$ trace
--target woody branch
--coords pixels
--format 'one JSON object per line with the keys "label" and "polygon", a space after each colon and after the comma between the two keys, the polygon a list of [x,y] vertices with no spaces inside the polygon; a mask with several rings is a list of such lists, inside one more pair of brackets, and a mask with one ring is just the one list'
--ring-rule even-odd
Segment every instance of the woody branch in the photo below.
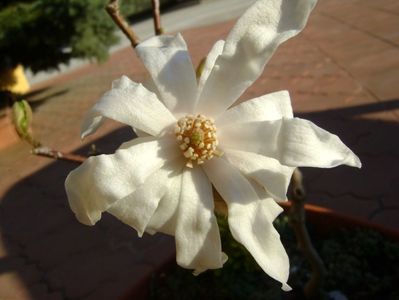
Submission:
{"label": "woody branch", "polygon": [[161,25],[160,12],[160,5],[159,0],[151,0],[152,4],[153,17],[155,34],[158,35],[159,35],[163,34],[163,30]]}
{"label": "woody branch", "polygon": [[119,1],[117,0],[111,0],[109,4],[105,8],[108,13],[111,17],[114,22],[121,30],[130,41],[133,48],[134,48],[140,43],[139,38],[131,28],[130,28],[128,24],[120,13],[119,6]]}

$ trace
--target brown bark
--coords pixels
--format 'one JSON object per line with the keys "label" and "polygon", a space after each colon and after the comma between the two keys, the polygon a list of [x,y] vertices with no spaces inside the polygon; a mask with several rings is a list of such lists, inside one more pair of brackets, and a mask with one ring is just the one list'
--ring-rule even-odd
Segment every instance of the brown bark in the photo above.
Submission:
{"label": "brown bark", "polygon": [[154,30],[156,35],[160,35],[163,34],[163,30],[161,24],[160,11],[160,7],[159,0],[151,0],[152,4],[153,17],[154,25]]}
{"label": "brown bark", "polygon": [[117,0],[111,0],[109,4],[105,8],[108,13],[111,17],[112,19],[130,41],[133,48],[134,48],[140,43],[139,38],[135,33],[129,26],[128,24],[120,13],[119,6],[119,1]]}

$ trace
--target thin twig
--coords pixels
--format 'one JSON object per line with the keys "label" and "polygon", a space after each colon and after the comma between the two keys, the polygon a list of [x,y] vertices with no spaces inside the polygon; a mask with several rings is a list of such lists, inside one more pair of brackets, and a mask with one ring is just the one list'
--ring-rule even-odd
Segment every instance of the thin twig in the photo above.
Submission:
{"label": "thin twig", "polygon": [[159,0],[150,0],[152,1],[153,17],[155,34],[158,35],[159,35],[163,34],[163,30],[161,24],[160,11],[160,7]]}
{"label": "thin twig", "polygon": [[129,26],[128,24],[120,13],[119,6],[119,1],[117,0],[111,0],[109,4],[105,8],[108,13],[111,17],[115,23],[122,31],[125,35],[130,41],[132,45],[133,49],[134,48],[139,44],[139,38],[135,33]]}
{"label": "thin twig", "polygon": [[79,164],[83,163],[87,158],[87,157],[79,155],[67,153],[65,153],[51,149],[47,147],[38,147],[32,149],[31,153],[35,155],[51,158],[59,160],[63,160],[73,162]]}
{"label": "thin twig", "polygon": [[292,201],[292,205],[289,212],[290,218],[290,222],[293,228],[298,244],[299,248],[311,266],[312,272],[309,280],[304,287],[304,292],[306,299],[322,299],[323,295],[322,288],[327,271],[323,262],[313,245],[305,223],[305,190],[303,184],[303,177],[299,169],[296,169],[291,180],[293,190]]}

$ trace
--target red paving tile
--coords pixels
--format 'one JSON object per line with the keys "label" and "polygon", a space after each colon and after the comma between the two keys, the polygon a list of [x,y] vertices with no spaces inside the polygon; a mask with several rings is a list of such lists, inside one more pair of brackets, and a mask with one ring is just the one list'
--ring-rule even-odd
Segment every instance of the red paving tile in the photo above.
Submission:
{"label": "red paving tile", "polygon": [[[330,169],[304,169],[309,202],[321,205],[399,229],[399,191],[397,187],[399,160],[399,141],[396,137],[399,127],[399,74],[398,23],[399,5],[396,0],[349,0],[344,2],[337,0],[324,0],[319,3],[304,33],[283,45],[269,63],[263,76],[243,96],[240,101],[281,89],[288,89],[292,95],[294,109],[298,116],[309,119],[336,134],[360,156],[364,167],[360,170],[344,167]],[[88,227],[78,223],[69,209],[63,187],[64,178],[76,165],[30,156],[28,145],[18,142],[0,152],[0,233],[0,299],[114,299],[130,286],[140,281],[144,274],[149,274],[173,255],[174,240],[160,235],[138,239],[134,231],[106,214],[96,226]],[[132,135],[131,131],[111,122],[94,137],[82,144],[78,134],[82,116],[110,86],[113,79],[125,74],[142,83],[146,78],[145,70],[129,47],[116,52],[105,64],[87,66],[35,86],[38,93],[30,98],[34,108],[34,132],[44,144],[65,151],[77,151],[83,154],[87,153],[87,147],[95,138],[100,151],[108,154]],[[234,21],[206,27],[188,30],[183,33],[196,64],[206,55],[214,42],[225,37]]]}

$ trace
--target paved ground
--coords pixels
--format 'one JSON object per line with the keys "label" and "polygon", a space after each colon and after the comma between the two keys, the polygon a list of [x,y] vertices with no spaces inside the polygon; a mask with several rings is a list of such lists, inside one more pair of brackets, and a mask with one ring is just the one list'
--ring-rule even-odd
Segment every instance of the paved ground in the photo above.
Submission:
{"label": "paved ground", "polygon": [[[296,114],[306,118],[335,133],[360,156],[364,167],[360,170],[344,167],[327,170],[310,169],[305,170],[309,201],[398,229],[399,225],[399,141],[398,137],[399,120],[399,4],[396,0],[322,0],[313,14],[308,27],[301,36],[290,41],[280,48],[257,83],[244,95],[243,99],[282,89],[290,89]],[[95,227],[86,227],[76,221],[69,210],[63,188],[64,177],[76,165],[30,156],[28,147],[21,142],[0,151],[0,299],[113,299],[173,254],[173,241],[163,236],[136,238],[134,232],[107,214]],[[42,142],[48,146],[68,151],[87,152],[87,147],[81,144],[78,134],[82,115],[110,85],[111,80],[125,73],[136,81],[146,80],[145,71],[131,50],[127,48],[114,53],[106,64],[85,67],[36,86],[30,98],[35,108],[35,131]],[[209,50],[213,42],[224,37],[234,22],[225,23],[184,31],[185,36],[196,64]],[[128,138],[131,132],[110,122],[96,142],[102,152],[112,152],[119,143]]]}

